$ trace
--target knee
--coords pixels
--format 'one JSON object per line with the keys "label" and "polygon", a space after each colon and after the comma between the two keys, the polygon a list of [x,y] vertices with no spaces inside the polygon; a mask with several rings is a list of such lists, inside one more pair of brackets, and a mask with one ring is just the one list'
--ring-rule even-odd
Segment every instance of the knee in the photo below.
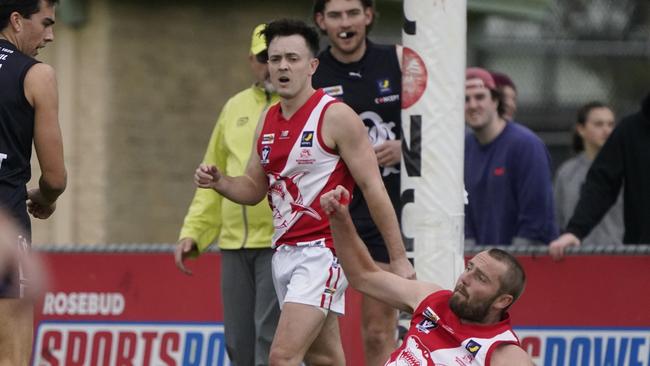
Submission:
{"label": "knee", "polygon": [[269,354],[269,366],[296,366],[300,365],[301,359],[295,355],[292,355],[288,350],[277,347],[272,347]]}
{"label": "knee", "polygon": [[343,354],[336,353],[328,354],[322,353],[308,352],[305,358],[305,363],[310,366],[340,366],[345,365],[345,358]]}
{"label": "knee", "polygon": [[365,327],[363,334],[364,341],[367,352],[370,351],[372,352],[381,350],[386,347],[394,347],[396,344],[396,327],[390,326],[382,327],[375,325],[369,325]]}

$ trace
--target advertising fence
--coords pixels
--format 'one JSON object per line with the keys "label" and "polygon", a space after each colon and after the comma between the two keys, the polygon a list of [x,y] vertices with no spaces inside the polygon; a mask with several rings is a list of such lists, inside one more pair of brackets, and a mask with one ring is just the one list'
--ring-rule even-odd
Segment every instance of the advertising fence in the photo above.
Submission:
{"label": "advertising fence", "polygon": [[[51,285],[35,308],[35,332],[33,365],[92,365],[143,366],[152,365],[230,365],[225,351],[220,286],[220,255],[216,252],[207,253],[189,264],[195,274],[188,277],[176,269],[173,262],[171,246],[107,246],[102,248],[43,251],[44,260],[50,271]],[[516,254],[527,271],[528,281],[525,293],[511,311],[512,319],[523,346],[531,355],[537,365],[650,365],[650,292],[646,289],[650,279],[650,255],[627,251],[593,255],[575,254],[555,263],[550,257],[535,252]],[[346,316],[341,319],[341,328],[348,365],[364,365],[360,329],[360,295],[348,289]]]}

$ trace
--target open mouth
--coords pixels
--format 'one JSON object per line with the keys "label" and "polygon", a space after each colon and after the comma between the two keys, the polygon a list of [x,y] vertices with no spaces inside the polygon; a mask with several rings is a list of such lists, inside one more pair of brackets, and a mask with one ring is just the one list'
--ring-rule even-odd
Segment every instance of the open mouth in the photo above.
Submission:
{"label": "open mouth", "polygon": [[286,76],[282,76],[278,78],[278,81],[282,84],[288,83],[291,80]]}
{"label": "open mouth", "polygon": [[353,32],[350,31],[346,32],[341,32],[338,34],[339,38],[344,39],[349,39],[353,37],[356,33],[357,32]]}

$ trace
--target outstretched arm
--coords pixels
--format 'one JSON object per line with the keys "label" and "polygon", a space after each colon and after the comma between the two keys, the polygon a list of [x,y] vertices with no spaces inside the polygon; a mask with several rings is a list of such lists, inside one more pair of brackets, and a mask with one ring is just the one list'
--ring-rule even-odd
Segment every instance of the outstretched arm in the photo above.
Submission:
{"label": "outstretched arm", "polygon": [[325,142],[336,148],[345,162],[357,185],[363,193],[373,220],[385,241],[390,259],[391,271],[405,278],[415,278],[415,271],[407,258],[396,215],[380,175],[376,158],[367,136],[364,124],[355,112],[345,104],[335,103],[327,109],[323,126]]}
{"label": "outstretched arm", "polygon": [[349,283],[355,288],[361,292],[402,310],[412,313],[422,300],[431,293],[442,289],[439,285],[413,280],[408,280],[389,272],[384,271],[375,264],[357,233],[350,216],[347,204],[350,198],[350,193],[341,186],[322,195],[320,203],[322,208],[329,217],[330,224],[337,255],[340,260]]}

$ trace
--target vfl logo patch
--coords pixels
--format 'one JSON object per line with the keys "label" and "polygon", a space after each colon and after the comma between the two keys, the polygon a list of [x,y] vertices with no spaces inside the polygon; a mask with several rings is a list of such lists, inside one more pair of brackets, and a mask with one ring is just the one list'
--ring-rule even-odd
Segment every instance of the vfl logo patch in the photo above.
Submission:
{"label": "vfl logo patch", "polygon": [[303,131],[301,140],[300,145],[302,147],[312,147],[313,145],[314,132],[312,131]]}
{"label": "vfl logo patch", "polygon": [[465,347],[467,351],[471,353],[475,358],[476,356],[476,355],[479,351],[481,349],[481,345],[474,341],[475,340],[470,340]]}
{"label": "vfl logo patch", "polygon": [[322,88],[325,93],[332,97],[335,97],[340,96],[344,94],[343,86],[341,85],[337,85],[333,86],[327,87]]}
{"label": "vfl logo patch", "polygon": [[274,133],[269,133],[271,134],[264,134],[262,140],[261,144],[265,145],[272,144],[273,144],[274,140]]}
{"label": "vfl logo patch", "polygon": [[384,95],[392,93],[392,89],[391,86],[390,81],[388,78],[384,78],[376,81],[377,83],[378,91],[380,95]]}
{"label": "vfl logo patch", "polygon": [[267,146],[262,147],[261,159],[260,163],[264,165],[269,163],[269,156],[271,151],[271,147]]}
{"label": "vfl logo patch", "polygon": [[422,333],[429,334],[431,330],[435,329],[437,327],[437,323],[425,318],[426,319],[421,320],[416,326],[417,331]]}

